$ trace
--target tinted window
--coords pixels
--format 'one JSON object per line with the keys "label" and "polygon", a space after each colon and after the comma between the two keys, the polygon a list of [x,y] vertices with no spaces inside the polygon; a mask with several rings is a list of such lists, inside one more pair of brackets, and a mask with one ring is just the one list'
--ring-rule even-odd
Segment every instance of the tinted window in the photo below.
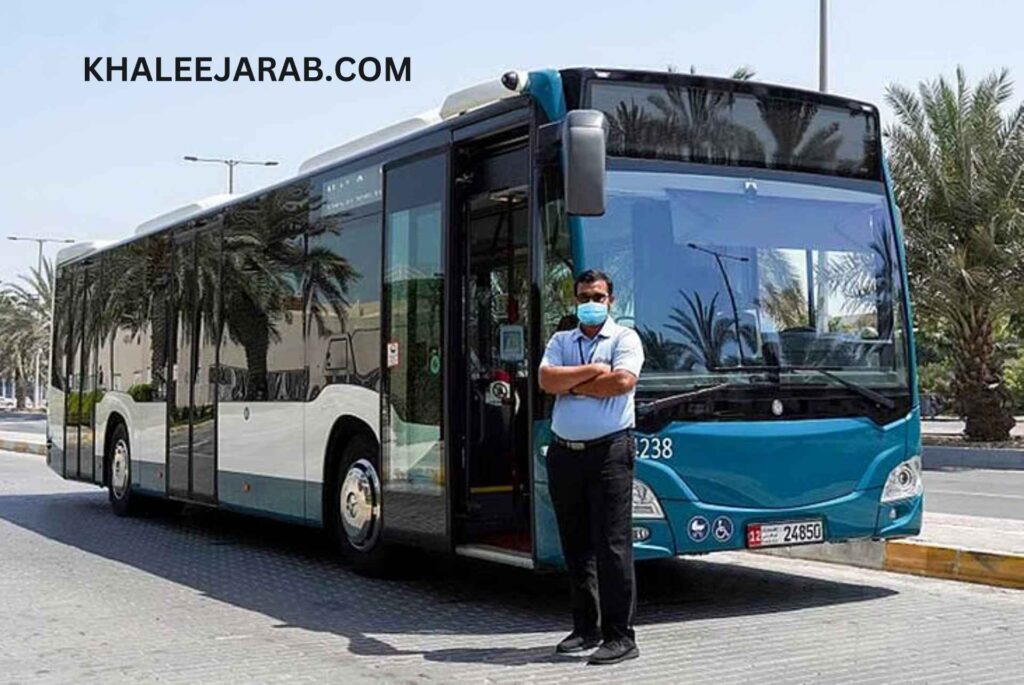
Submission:
{"label": "tinted window", "polygon": [[113,268],[121,275],[115,280],[118,335],[115,347],[124,351],[122,356],[115,349],[115,359],[126,391],[136,402],[165,401],[167,392],[167,339],[171,326],[170,309],[168,300],[171,286],[171,249],[169,236],[161,234],[132,244],[124,251],[116,251],[117,266]]}
{"label": "tinted window", "polygon": [[325,386],[340,383],[350,383],[378,390],[380,378],[380,324],[381,214],[375,214],[356,219],[348,219],[332,216],[313,222],[308,239],[304,296],[307,303],[307,356],[310,373],[310,398],[315,397]]}
{"label": "tinted window", "polygon": [[276,401],[304,399],[306,383],[302,287],[305,276],[304,242],[309,210],[309,182],[301,182],[256,198],[226,212],[222,252],[223,325],[218,376],[218,395],[220,400]]}
{"label": "tinted window", "polygon": [[70,326],[71,299],[70,292],[70,272],[65,268],[58,270],[53,311],[53,323],[54,327],[51,366],[51,383],[54,388],[61,390],[65,389],[66,373],[65,364]]}
{"label": "tinted window", "polygon": [[103,381],[109,390],[129,393],[137,401],[147,401],[152,393],[145,370],[150,354],[148,317],[152,308],[152,295],[147,277],[146,240],[115,248],[104,256],[105,285],[104,290],[104,313],[106,333],[109,337],[109,360],[101,354],[101,363],[110,373],[104,373]]}
{"label": "tinted window", "polygon": [[609,125],[608,154],[614,156],[644,158],[813,172],[876,179],[880,178],[878,121],[875,113],[864,109],[827,105],[766,89],[760,94],[739,92],[705,85],[610,82],[594,82],[590,88],[591,107],[605,112]]}

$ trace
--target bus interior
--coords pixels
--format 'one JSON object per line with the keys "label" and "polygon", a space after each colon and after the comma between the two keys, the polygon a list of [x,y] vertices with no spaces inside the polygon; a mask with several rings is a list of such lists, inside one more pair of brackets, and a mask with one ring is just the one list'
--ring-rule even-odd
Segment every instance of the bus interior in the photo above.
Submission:
{"label": "bus interior", "polygon": [[455,150],[452,223],[453,259],[460,262],[461,283],[457,284],[454,340],[459,344],[454,383],[464,383],[464,392],[453,394],[461,405],[452,406],[452,420],[460,440],[452,465],[456,475],[452,481],[455,517],[455,544],[527,556],[532,554],[529,456],[529,396],[533,376],[528,351],[530,276],[528,177],[529,163],[528,132],[525,127],[469,143]]}

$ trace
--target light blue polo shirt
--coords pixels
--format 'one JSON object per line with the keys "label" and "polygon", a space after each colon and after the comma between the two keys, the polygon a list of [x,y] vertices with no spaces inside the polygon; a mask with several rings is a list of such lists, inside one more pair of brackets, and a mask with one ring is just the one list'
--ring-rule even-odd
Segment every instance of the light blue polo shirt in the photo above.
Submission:
{"label": "light blue polo shirt", "polygon": [[[639,377],[644,360],[642,343],[635,330],[616,324],[610,316],[593,339],[587,337],[579,327],[569,331],[556,332],[549,340],[540,366],[573,366],[595,363],[609,364],[614,371],[625,370]],[[610,398],[597,398],[565,394],[557,396],[552,415],[552,432],[564,440],[590,440],[635,426],[634,390]]]}

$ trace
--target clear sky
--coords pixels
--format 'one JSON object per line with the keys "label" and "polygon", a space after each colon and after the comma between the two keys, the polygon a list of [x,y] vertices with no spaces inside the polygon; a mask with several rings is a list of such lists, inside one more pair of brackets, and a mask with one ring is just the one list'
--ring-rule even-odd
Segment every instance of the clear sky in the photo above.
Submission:
{"label": "clear sky", "polygon": [[[5,0],[0,5],[0,204],[3,208],[0,233],[94,239],[120,238],[141,221],[197,198],[225,191],[224,167],[184,163],[182,155],[276,159],[278,168],[240,168],[235,189],[244,193],[293,175],[303,159],[358,135],[439,104],[447,92],[498,75],[510,68],[557,67],[585,65],[661,69],[670,64],[721,76],[744,64],[756,69],[758,79],[808,88],[817,87],[817,0],[687,0],[463,2],[357,2],[309,0],[226,2],[212,0],[52,2]],[[974,79],[1003,65],[1024,79],[1024,3],[989,0],[831,0],[831,91],[879,103],[889,82],[913,84],[964,65]],[[331,64],[339,56],[412,57],[412,81],[407,83],[84,83],[83,56],[140,56],[318,56]],[[9,281],[35,263],[36,244],[0,241],[0,281]]]}

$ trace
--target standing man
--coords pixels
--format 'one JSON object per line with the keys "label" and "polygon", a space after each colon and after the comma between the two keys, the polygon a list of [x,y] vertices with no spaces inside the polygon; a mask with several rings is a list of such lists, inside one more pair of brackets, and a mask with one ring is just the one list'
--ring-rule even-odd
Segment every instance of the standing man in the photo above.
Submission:
{"label": "standing man", "polygon": [[579,327],[553,334],[540,365],[540,387],[556,397],[552,419],[553,440],[546,455],[549,490],[557,518],[562,548],[570,575],[573,630],[556,648],[560,654],[600,647],[588,660],[590,664],[609,664],[639,657],[632,625],[635,601],[632,537],[632,487],[635,453],[633,430],[635,423],[634,390],[644,359],[641,340],[634,330],[617,325],[607,314],[614,299],[611,277],[595,269],[581,273],[574,282]]}

